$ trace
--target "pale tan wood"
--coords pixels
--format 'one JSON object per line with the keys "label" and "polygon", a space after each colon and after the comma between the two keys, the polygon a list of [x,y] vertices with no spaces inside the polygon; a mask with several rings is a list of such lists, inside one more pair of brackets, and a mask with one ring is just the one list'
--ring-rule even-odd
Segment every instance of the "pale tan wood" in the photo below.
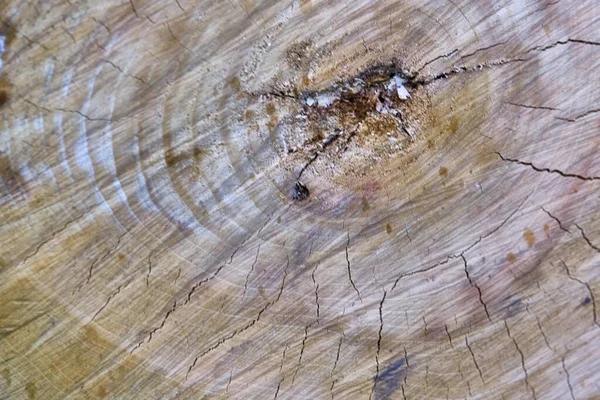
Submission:
{"label": "pale tan wood", "polygon": [[[600,398],[600,273],[600,157],[600,6],[597,1],[288,1],[30,1],[5,0],[1,5],[0,134],[1,213],[0,282],[0,398],[17,399],[368,399],[500,398],[568,399]],[[301,174],[311,196],[301,202],[292,199],[292,186],[309,152],[283,154],[280,144],[296,113],[302,114],[304,95],[353,77],[375,65],[394,63],[414,78],[409,114],[415,135],[400,152],[374,160],[360,157],[362,135],[339,159],[325,153]]]}

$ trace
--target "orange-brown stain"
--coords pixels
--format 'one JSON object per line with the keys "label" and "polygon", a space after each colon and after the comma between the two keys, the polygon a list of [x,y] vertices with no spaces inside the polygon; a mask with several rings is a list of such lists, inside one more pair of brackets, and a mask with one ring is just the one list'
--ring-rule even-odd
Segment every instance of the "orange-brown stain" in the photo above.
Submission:
{"label": "orange-brown stain", "polygon": [[309,87],[311,83],[309,77],[305,75],[302,79],[302,85],[305,87]]}
{"label": "orange-brown stain", "polygon": [[459,127],[459,121],[457,117],[452,117],[449,124],[449,129],[452,134],[456,133]]}
{"label": "orange-brown stain", "polygon": [[516,260],[516,256],[511,252],[509,252],[506,257],[508,262],[511,263],[515,262]]}
{"label": "orange-brown stain", "polygon": [[260,296],[264,298],[262,299],[268,300],[268,297],[267,297],[263,287],[261,286],[259,286],[258,290],[260,295],[262,295]]}
{"label": "orange-brown stain", "polygon": [[25,391],[29,400],[31,400],[35,399],[36,392],[37,390],[35,384],[31,382],[28,382],[25,387]]}
{"label": "orange-brown stain", "polygon": [[434,141],[432,139],[428,139],[427,141],[427,145],[428,149],[433,149],[434,147]]}
{"label": "orange-brown stain", "polygon": [[549,24],[543,24],[543,28],[546,34],[547,35],[549,36],[551,32],[551,28]]}
{"label": "orange-brown stain", "polygon": [[535,237],[534,233],[528,228],[525,228],[523,235],[524,240],[525,240],[529,247],[532,247],[535,243],[536,238]]}
{"label": "orange-brown stain", "polygon": [[543,226],[544,232],[545,232],[547,237],[550,238],[550,227],[546,224],[544,224],[544,228]]}
{"label": "orange-brown stain", "polygon": [[179,154],[175,155],[172,150],[168,150],[166,153],[165,157],[165,161],[168,167],[172,167],[178,163],[186,159],[187,158],[185,154]]}
{"label": "orange-brown stain", "polygon": [[364,212],[364,213],[368,211],[370,207],[368,202],[366,198],[364,196],[362,199],[362,212]]}
{"label": "orange-brown stain", "polygon": [[106,390],[103,386],[99,386],[97,390],[97,396],[100,398],[105,398],[107,394]]}
{"label": "orange-brown stain", "polygon": [[301,0],[300,9],[302,13],[306,13],[310,11],[311,7],[311,0]]}
{"label": "orange-brown stain", "polygon": [[274,104],[269,102],[266,106],[266,110],[267,114],[271,116],[270,120],[268,121],[267,126],[272,129],[276,126],[278,122],[276,114],[276,109]]}
{"label": "orange-brown stain", "polygon": [[245,112],[245,119],[247,122],[252,121],[255,119],[255,115],[256,115],[254,111],[250,109],[247,109]]}
{"label": "orange-brown stain", "polygon": [[440,167],[439,171],[439,175],[442,177],[447,177],[448,175],[448,169],[445,167]]}
{"label": "orange-brown stain", "polygon": [[393,230],[390,224],[387,224],[386,227],[386,231],[389,236],[393,231]]}
{"label": "orange-brown stain", "polygon": [[123,261],[121,260],[123,260],[127,257],[126,256],[124,253],[120,253],[118,254],[119,260]]}

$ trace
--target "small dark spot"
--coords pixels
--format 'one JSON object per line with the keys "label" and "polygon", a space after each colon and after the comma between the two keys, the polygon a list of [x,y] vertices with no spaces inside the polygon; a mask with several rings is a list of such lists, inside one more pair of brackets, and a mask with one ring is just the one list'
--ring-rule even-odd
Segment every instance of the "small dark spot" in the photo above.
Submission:
{"label": "small dark spot", "polygon": [[37,390],[35,384],[31,382],[30,382],[26,384],[25,389],[26,392],[29,400],[31,400],[35,399],[36,392]]}
{"label": "small dark spot", "polygon": [[459,125],[459,121],[457,117],[452,117],[449,124],[449,129],[452,134],[453,132],[453,134],[457,132]]}
{"label": "small dark spot", "polygon": [[106,390],[103,386],[99,386],[97,390],[97,396],[100,398],[105,398],[107,394]]}
{"label": "small dark spot", "polygon": [[362,212],[365,213],[370,209],[369,203],[365,197],[363,197],[362,200]]}
{"label": "small dark spot", "polygon": [[245,111],[245,117],[246,121],[253,121],[255,117],[255,112],[253,110],[249,109]]}
{"label": "small dark spot", "polygon": [[508,262],[510,263],[514,263],[512,262],[516,261],[516,256],[511,252],[509,252],[506,257]]}
{"label": "small dark spot", "polygon": [[275,105],[272,103],[268,103],[266,106],[266,111],[268,115],[274,115],[276,111]]}
{"label": "small dark spot", "polygon": [[439,171],[439,175],[442,177],[447,177],[448,175],[448,169],[445,167],[440,167]]}
{"label": "small dark spot", "polygon": [[167,167],[172,167],[179,163],[180,162],[186,159],[186,155],[184,154],[174,154],[172,150],[168,150],[165,156],[165,160]]}
{"label": "small dark spot", "polygon": [[523,235],[524,240],[525,240],[529,247],[532,247],[535,243],[535,236],[533,232],[528,228],[525,228]]}
{"label": "small dark spot", "polygon": [[200,146],[195,146],[193,149],[193,154],[194,158],[198,161],[204,153],[204,150],[199,147]]}
{"label": "small dark spot", "polygon": [[428,139],[427,141],[427,145],[428,149],[433,149],[434,147],[434,141],[432,139]]}
{"label": "small dark spot", "polygon": [[309,197],[310,193],[308,188],[302,183],[300,181],[296,181],[292,189],[292,198],[297,201],[302,201]]}
{"label": "small dark spot", "polygon": [[393,230],[390,224],[387,224],[386,227],[386,231],[389,236],[393,231]]}
{"label": "small dark spot", "polygon": [[581,304],[585,305],[590,304],[592,300],[591,299],[590,297],[586,297],[583,301],[583,303]]}
{"label": "small dark spot", "polygon": [[0,90],[0,107],[4,105],[8,100],[9,97],[7,92],[4,90]]}
{"label": "small dark spot", "polygon": [[281,216],[278,216],[277,221],[278,224],[281,223]]}
{"label": "small dark spot", "polygon": [[123,261],[121,260],[123,260],[127,257],[126,256],[124,253],[120,253],[118,254],[119,260]]}
{"label": "small dark spot", "polygon": [[239,78],[237,77],[235,77],[230,80],[230,84],[233,89],[238,93],[241,92],[241,83]]}
{"label": "small dark spot", "polygon": [[10,387],[11,383],[11,378],[10,371],[8,368],[4,368],[2,372],[3,377],[6,382],[6,386],[9,387]]}
{"label": "small dark spot", "polygon": [[510,318],[518,314],[523,311],[525,307],[524,306],[521,300],[522,299],[516,299],[506,308],[507,318]]}

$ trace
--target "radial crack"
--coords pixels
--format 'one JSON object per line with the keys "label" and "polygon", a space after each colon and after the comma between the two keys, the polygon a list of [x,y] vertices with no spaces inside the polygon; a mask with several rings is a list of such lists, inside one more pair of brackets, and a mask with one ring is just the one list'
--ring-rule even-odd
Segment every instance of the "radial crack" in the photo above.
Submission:
{"label": "radial crack", "polygon": [[312,278],[313,284],[315,288],[315,295],[316,311],[317,321],[319,320],[320,316],[319,293],[318,295],[318,293],[319,285],[316,280],[315,274],[319,265],[319,263],[317,262],[313,271],[312,272]]}
{"label": "radial crack", "polygon": [[600,323],[598,322],[597,315],[596,303],[594,293],[590,285],[586,282],[572,275],[569,268],[565,262],[561,258],[561,262],[569,279],[570,279],[586,287],[590,297],[592,305],[593,317],[593,323],[600,328]]}
{"label": "radial crack", "polygon": [[531,391],[533,399],[537,400],[537,396],[535,390],[529,381],[529,375],[525,363],[525,359],[524,354],[520,348],[515,338],[511,334],[506,320],[504,320],[505,329],[508,336],[512,341],[516,349],[520,356],[522,369],[524,373],[525,377],[525,383],[529,391]]}
{"label": "radial crack", "polygon": [[470,353],[475,366],[479,374],[481,380],[485,387],[485,381],[483,377],[482,371],[477,361],[473,350],[469,343],[467,335],[465,335],[465,342],[468,349]]}
{"label": "radial crack", "polygon": [[351,266],[349,258],[348,249],[350,241],[349,230],[347,233],[347,242],[345,250],[345,254],[347,263],[347,266],[348,276],[351,284],[357,294],[360,301],[362,302],[362,299],[360,293],[357,288],[352,278],[351,270]]}
{"label": "radial crack", "polygon": [[565,372],[567,383],[569,388],[570,394],[572,400],[575,400],[575,398],[569,372],[566,367],[565,361],[565,357],[562,357],[561,362],[564,373]]}
{"label": "radial crack", "polygon": [[517,159],[513,159],[504,157],[501,153],[497,152],[496,153],[503,161],[508,162],[514,163],[522,165],[527,166],[538,172],[545,172],[555,174],[557,174],[561,176],[570,178],[574,178],[586,181],[600,180],[600,177],[593,176],[589,177],[576,174],[566,173],[556,169],[552,169],[539,167],[530,162],[521,161]]}
{"label": "radial crack", "polygon": [[301,366],[302,361],[306,343],[308,336],[308,328],[309,330],[311,324],[309,324],[305,326],[304,334],[304,338],[303,338],[297,366],[292,377],[292,381],[291,384],[293,387],[297,373],[298,373]]}
{"label": "radial crack", "polygon": [[569,230],[564,227],[560,220],[548,211],[542,206],[539,207],[551,218],[556,221],[559,226],[559,228],[565,232],[570,233],[571,233]]}
{"label": "radial crack", "polygon": [[380,355],[382,338],[383,326],[383,304],[385,300],[387,295],[385,290],[381,301],[379,304],[379,315],[380,325],[378,333],[377,348],[375,359],[376,361],[376,373],[373,384],[369,399],[371,399],[373,395],[376,388],[377,382],[379,378],[380,368],[380,361],[379,359]]}
{"label": "radial crack", "polygon": [[589,238],[586,235],[583,229],[577,224],[574,225],[577,227],[581,234],[583,238],[589,246],[593,249],[598,252],[600,252],[600,248],[599,248],[593,244]]}
{"label": "radial crack", "polygon": [[192,363],[188,369],[186,373],[185,380],[187,381],[190,373],[197,363],[199,359],[203,357],[207,354],[218,348],[219,346],[235,337],[237,335],[249,329],[256,324],[267,309],[273,305],[278,302],[283,292],[284,287],[287,276],[289,265],[289,256],[287,257],[287,263],[279,292],[275,300],[269,302],[260,310],[255,319],[241,328],[234,331],[230,334],[219,339],[215,344],[211,346],[195,357]]}
{"label": "radial crack", "polygon": [[479,296],[479,301],[483,307],[487,317],[490,322],[493,323],[490,316],[486,303],[483,301],[482,292],[480,288],[471,278],[468,269],[468,264],[466,258],[461,253],[461,257],[463,261],[464,265],[464,270],[469,283],[471,286],[477,289]]}

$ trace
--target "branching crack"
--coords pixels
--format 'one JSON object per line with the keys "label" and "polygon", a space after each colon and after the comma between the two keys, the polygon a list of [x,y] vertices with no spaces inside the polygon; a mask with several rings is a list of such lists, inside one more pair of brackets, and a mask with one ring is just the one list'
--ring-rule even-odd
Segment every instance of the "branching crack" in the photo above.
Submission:
{"label": "branching crack", "polygon": [[565,232],[570,233],[571,233],[569,230],[564,227],[560,220],[548,211],[542,206],[540,208],[551,218],[556,221],[559,226],[559,228]]}
{"label": "branching crack", "polygon": [[242,299],[244,299],[247,291],[247,289],[249,278],[251,274],[254,270],[256,264],[258,260],[260,249],[260,243],[257,248],[257,250],[254,262],[253,263],[251,266],[251,268],[246,277],[245,281],[243,294]]}
{"label": "branching crack", "polygon": [[142,78],[135,75],[129,73],[125,71],[120,67],[111,61],[106,59],[101,59],[99,60],[110,65],[116,69],[121,73],[124,75],[137,80],[148,86],[150,86],[151,85]]}
{"label": "branching crack", "polygon": [[551,350],[553,353],[554,351],[554,350],[550,344],[550,343],[547,336],[546,335],[541,324],[541,322],[538,316],[536,314],[536,319],[538,327],[541,333],[545,343],[549,350]]}
{"label": "branching crack", "polygon": [[[283,367],[286,355],[286,352],[289,347],[290,346],[286,344],[286,345],[283,351],[281,364],[280,365],[279,373],[281,374],[282,369]],[[274,396],[274,400],[277,399],[280,389],[281,385],[285,379],[285,376],[282,376],[279,382]]]}
{"label": "branching crack", "polygon": [[59,234],[63,232],[71,225],[79,221],[84,217],[91,211],[94,209],[94,205],[76,217],[68,221],[60,228],[52,233],[49,238],[45,240],[38,244],[33,252],[28,255],[24,257],[20,264],[22,264],[26,262],[33,257],[36,256],[42,247],[51,241]]}
{"label": "branching crack", "polygon": [[57,108],[51,109],[37,104],[27,99],[23,98],[24,101],[33,106],[37,108],[45,111],[49,113],[57,112],[68,113],[73,113],[78,115],[84,118],[89,121],[95,121],[112,122],[112,119],[100,118],[92,118],[78,110],[73,110],[61,108]]}
{"label": "branching crack", "polygon": [[592,305],[593,317],[593,322],[596,326],[600,328],[600,323],[598,322],[597,315],[596,303],[594,293],[590,285],[586,282],[572,275],[571,271],[565,262],[561,259],[560,261],[564,268],[568,278],[586,287],[590,297]]}
{"label": "branching crack", "polygon": [[89,284],[91,280],[93,272],[94,267],[98,264],[102,262],[119,247],[122,239],[128,232],[129,231],[126,231],[118,237],[116,244],[107,251],[105,253],[102,257],[98,257],[94,260],[90,266],[88,273],[88,275],[84,284],[85,285]]}
{"label": "branching crack", "polygon": [[317,323],[321,315],[320,314],[319,296],[318,293],[319,285],[316,280],[315,274],[319,265],[319,263],[317,262],[312,272],[312,278],[313,284],[315,288],[315,297],[316,309]]}
{"label": "branching crack", "polygon": [[194,54],[192,50],[183,44],[179,38],[174,34],[171,28],[168,20],[167,19],[166,24],[167,28],[171,36],[182,48],[186,50],[193,55]]}
{"label": "branching crack", "polygon": [[376,361],[376,374],[374,380],[373,386],[370,394],[369,399],[371,399],[373,395],[379,378],[380,370],[380,361],[379,359],[380,355],[382,338],[383,326],[383,304],[385,300],[387,295],[385,290],[381,301],[379,304],[379,315],[380,325],[378,333],[377,348],[375,359]]}
{"label": "branching crack", "polygon": [[188,295],[184,303],[184,305],[188,304],[191,300],[191,298],[194,292],[201,286],[205,283],[206,283],[214,279],[224,267],[226,265],[222,265],[210,276],[202,280],[201,280],[194,285],[192,287],[188,294]]}
{"label": "branching crack", "polygon": [[473,248],[483,240],[489,237],[501,229],[520,209],[523,205],[529,198],[533,192],[533,191],[523,199],[516,209],[495,228],[489,232],[481,236],[472,244],[463,250],[459,254],[449,255],[443,260],[434,265],[423,269],[411,271],[400,275],[395,281],[391,289],[392,292],[396,287],[399,281],[404,278],[410,276],[430,271],[440,266],[448,263],[452,259],[460,257]]}
{"label": "branching crack", "polygon": [[565,357],[563,356],[561,360],[562,367],[564,372],[565,372],[567,383],[569,388],[570,394],[572,400],[575,400],[575,398],[569,372],[566,367],[565,361]]}
{"label": "branching crack", "polygon": [[468,269],[468,264],[466,259],[463,254],[460,255],[462,259],[463,260],[465,273],[469,283],[471,286],[477,289],[479,296],[479,300],[484,309],[485,312],[488,319],[491,323],[493,323],[490,316],[486,303],[483,301],[482,292],[480,288],[471,278]]}
{"label": "branching crack", "polygon": [[118,287],[115,292],[114,292],[108,297],[106,302],[105,303],[94,315],[90,321],[94,321],[97,316],[107,307],[110,302],[116,295],[120,293],[121,289],[127,287],[131,281],[128,281],[128,282]]}
{"label": "branching crack", "polygon": [[[147,342],[148,344],[151,341],[153,336],[156,332],[164,327],[167,321],[170,316],[175,310],[177,306],[177,301],[174,301],[173,305],[167,312],[163,318],[163,319],[160,325],[152,329],[149,334]],[[140,347],[147,341],[144,337],[130,352],[130,356],[136,350]]]}
{"label": "branching crack", "polygon": [[593,249],[598,252],[600,252],[600,248],[594,245],[591,241],[586,235],[583,229],[577,224],[574,225],[577,227],[581,234],[583,238],[589,246]]}
{"label": "branching crack", "polygon": [[450,345],[453,350],[454,348],[451,335],[446,324],[445,325],[445,330],[447,334]]}
{"label": "branching crack", "polygon": [[504,157],[501,153],[497,152],[495,153],[504,161],[518,164],[531,167],[533,169],[538,172],[545,172],[549,173],[558,174],[564,177],[575,178],[586,181],[600,180],[600,177],[589,177],[576,174],[566,173],[556,169],[542,168],[537,166],[530,162],[521,161],[517,159],[513,159]]}
{"label": "branching crack", "polygon": [[304,352],[306,343],[308,336],[308,329],[310,328],[311,324],[309,324],[305,326],[304,334],[304,338],[303,338],[301,347],[299,357],[298,363],[293,375],[291,385],[293,386],[296,376],[300,369]]}
{"label": "branching crack", "polygon": [[187,380],[190,373],[197,363],[199,359],[203,357],[207,354],[216,349],[221,345],[235,337],[237,335],[249,329],[256,324],[267,309],[273,305],[278,302],[283,292],[284,287],[288,272],[289,264],[289,256],[287,257],[287,263],[279,292],[277,296],[274,300],[267,303],[258,313],[256,318],[241,328],[234,331],[230,334],[218,340],[215,344],[211,346],[195,357],[192,363],[188,369],[186,375],[185,380]]}
{"label": "branching crack", "polygon": [[343,335],[340,339],[337,350],[337,353],[333,368],[332,367],[331,376],[332,382],[330,387],[331,399],[333,400],[334,398],[334,393],[333,391],[336,381],[333,377],[340,357],[341,348],[344,336]]}
{"label": "branching crack", "polygon": [[504,323],[507,335],[512,340],[515,347],[519,354],[520,354],[521,364],[525,377],[525,383],[527,387],[531,392],[534,400],[537,400],[537,396],[535,390],[529,381],[529,375],[525,363],[525,359],[524,354],[520,348],[515,338],[511,334],[506,320],[504,320]]}
{"label": "branching crack", "polygon": [[479,374],[481,380],[485,387],[485,381],[483,377],[482,371],[477,361],[473,350],[469,343],[467,335],[465,335],[465,342],[468,349],[470,353],[475,366]]}

